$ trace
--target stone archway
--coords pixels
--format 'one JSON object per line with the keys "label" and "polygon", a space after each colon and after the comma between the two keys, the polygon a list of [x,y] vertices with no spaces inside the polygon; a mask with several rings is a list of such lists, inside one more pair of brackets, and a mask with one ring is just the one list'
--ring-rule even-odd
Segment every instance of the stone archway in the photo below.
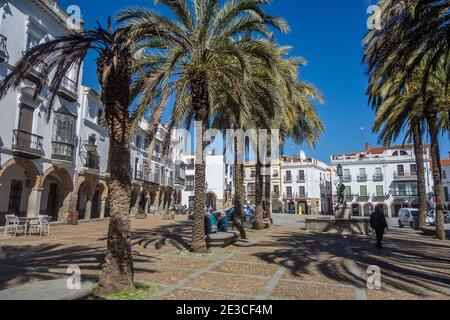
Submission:
{"label": "stone archway", "polygon": [[72,178],[65,168],[59,168],[54,166],[48,169],[44,174],[42,185],[42,196],[40,209],[40,213],[50,216],[53,221],[65,221],[68,217],[72,206],[71,202],[73,201],[72,194],[74,188]]}
{"label": "stone archway", "polygon": [[14,214],[18,216],[23,216],[36,217],[40,212],[41,195],[42,191],[43,176],[37,166],[30,160],[19,158],[12,158],[3,164],[0,170],[0,224],[4,224],[4,216],[7,214]]}
{"label": "stone archway", "polygon": [[212,208],[214,212],[215,211],[217,210],[217,195],[213,192],[208,192],[206,195],[206,203],[205,205],[207,209]]}

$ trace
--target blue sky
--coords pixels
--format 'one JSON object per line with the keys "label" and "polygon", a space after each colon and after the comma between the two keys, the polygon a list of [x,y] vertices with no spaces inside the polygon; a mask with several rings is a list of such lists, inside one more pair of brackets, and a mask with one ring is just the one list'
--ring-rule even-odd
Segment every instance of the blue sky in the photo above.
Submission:
{"label": "blue sky", "polygon": [[[367,81],[365,74],[365,67],[361,62],[363,46],[362,39],[366,31],[366,22],[369,16],[366,12],[369,0],[346,0],[342,1],[320,0],[275,0],[267,9],[272,14],[281,16],[288,20],[292,30],[288,35],[277,35],[277,42],[294,47],[291,54],[305,57],[310,64],[301,70],[300,79],[312,83],[322,91],[326,100],[325,104],[318,107],[322,119],[325,124],[325,132],[314,151],[305,145],[299,146],[289,142],[284,148],[285,154],[297,154],[304,149],[309,156],[328,162],[332,154],[352,152],[362,150],[366,143],[377,145],[377,136],[370,131],[374,118],[374,113],[367,103],[365,92]],[[154,7],[152,0],[95,1],[91,0],[59,0],[60,4],[65,8],[73,4],[79,5],[87,27],[94,27],[97,20],[104,24],[108,16],[113,16],[121,8],[131,5],[138,5]],[[93,56],[89,56],[85,64],[84,81],[86,85],[98,88],[98,83],[95,72],[95,63]],[[447,157],[450,150],[449,137],[442,137],[441,149],[443,156]],[[156,10],[165,12],[159,4]]]}

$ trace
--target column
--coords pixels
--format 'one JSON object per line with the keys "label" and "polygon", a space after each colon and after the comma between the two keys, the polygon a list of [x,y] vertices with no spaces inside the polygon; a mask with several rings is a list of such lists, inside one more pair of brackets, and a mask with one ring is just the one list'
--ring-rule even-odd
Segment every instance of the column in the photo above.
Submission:
{"label": "column", "polygon": [[100,219],[104,219],[105,217],[105,213],[107,201],[105,200],[107,199],[101,200],[100,215]]}
{"label": "column", "polygon": [[35,218],[40,214],[40,210],[42,193],[43,189],[41,188],[37,188],[32,190],[29,196],[28,200],[27,213],[27,217],[31,218]]}
{"label": "column", "polygon": [[85,214],[85,220],[89,220],[91,219],[92,203],[92,198],[88,198],[86,203]]}

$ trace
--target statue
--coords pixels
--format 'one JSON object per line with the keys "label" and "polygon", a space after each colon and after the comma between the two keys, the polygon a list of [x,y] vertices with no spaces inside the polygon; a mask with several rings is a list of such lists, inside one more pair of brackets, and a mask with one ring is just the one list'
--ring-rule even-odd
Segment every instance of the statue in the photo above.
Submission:
{"label": "statue", "polygon": [[342,181],[341,180],[337,186],[337,207],[345,205],[345,190],[346,188]]}

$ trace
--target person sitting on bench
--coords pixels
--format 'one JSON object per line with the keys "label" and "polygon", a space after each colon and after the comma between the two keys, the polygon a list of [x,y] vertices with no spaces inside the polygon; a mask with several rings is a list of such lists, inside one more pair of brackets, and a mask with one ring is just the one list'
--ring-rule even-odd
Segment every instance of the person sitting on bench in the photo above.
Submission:
{"label": "person sitting on bench", "polygon": [[225,212],[221,212],[220,214],[220,218],[218,222],[218,228],[219,232],[228,232],[229,226],[228,218],[226,213]]}

